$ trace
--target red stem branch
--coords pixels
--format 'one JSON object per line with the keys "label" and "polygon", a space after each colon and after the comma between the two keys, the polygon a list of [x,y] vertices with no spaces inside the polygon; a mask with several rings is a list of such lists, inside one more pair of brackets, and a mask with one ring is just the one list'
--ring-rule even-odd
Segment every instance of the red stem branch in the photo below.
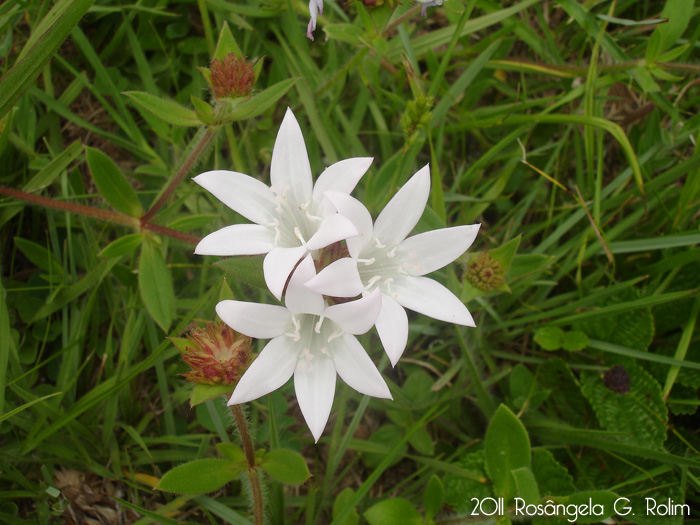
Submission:
{"label": "red stem branch", "polygon": [[49,208],[94,218],[106,221],[119,223],[142,231],[146,230],[172,238],[187,243],[196,245],[201,239],[201,237],[172,229],[167,227],[143,221],[117,211],[107,210],[92,207],[45,197],[2,186],[0,186],[0,195],[4,195],[33,204]]}

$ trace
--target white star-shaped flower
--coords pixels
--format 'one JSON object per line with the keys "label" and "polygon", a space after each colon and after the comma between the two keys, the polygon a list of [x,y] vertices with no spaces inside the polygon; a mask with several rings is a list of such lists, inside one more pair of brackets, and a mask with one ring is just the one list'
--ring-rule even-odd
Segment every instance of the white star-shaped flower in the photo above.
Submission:
{"label": "white star-shaped flower", "polygon": [[352,222],[335,211],[323,195],[327,190],[349,194],[370,166],[372,158],[351,158],[333,164],[322,173],[314,186],[309,161],[301,130],[292,112],[288,108],[274,144],[270,171],[271,187],[256,179],[237,172],[221,170],[206,172],[193,179],[229,207],[256,224],[238,224],[226,227],[206,236],[195,248],[196,254],[226,256],[266,254],[263,266],[265,280],[269,289],[277,299],[281,299],[285,283],[297,263],[307,254],[358,233]]}
{"label": "white star-shaped flower", "polygon": [[446,287],[434,280],[423,276],[447,265],[464,253],[473,242],[478,232],[480,224],[439,229],[407,237],[418,222],[424,210],[430,191],[429,167],[425,166],[401,188],[382,211],[373,226],[371,215],[361,203],[347,194],[328,190],[325,194],[339,212],[350,219],[358,229],[359,235],[346,240],[350,258],[339,259],[328,266],[306,284],[310,289],[328,296],[352,297],[379,289],[382,294],[382,306],[376,325],[381,341],[393,366],[398,361],[406,346],[408,335],[408,319],[404,308],[441,320],[467,326],[475,326],[471,315],[464,304]]}
{"label": "white star-shaped flower", "polygon": [[329,416],[335,391],[336,373],[350,386],[361,393],[375,397],[391,399],[390,391],[376,367],[354,335],[366,333],[375,322],[381,307],[381,293],[377,290],[356,301],[328,306],[322,296],[305,287],[304,283],[316,275],[313,260],[309,254],[298,266],[290,278],[285,297],[286,307],[229,300],[220,302],[216,308],[218,316],[233,329],[251,337],[263,339],[272,338],[242,377],[229,400],[229,405],[251,401],[279,388],[293,375],[296,394],[300,409],[316,441],[320,438]]}

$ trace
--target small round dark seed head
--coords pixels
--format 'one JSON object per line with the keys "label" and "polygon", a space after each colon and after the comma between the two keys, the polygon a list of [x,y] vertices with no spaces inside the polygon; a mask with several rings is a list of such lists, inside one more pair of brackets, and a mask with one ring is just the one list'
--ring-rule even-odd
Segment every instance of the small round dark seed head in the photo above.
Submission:
{"label": "small round dark seed head", "polygon": [[619,394],[625,394],[629,392],[631,383],[630,375],[622,365],[615,365],[605,373],[603,377],[603,382],[606,387]]}

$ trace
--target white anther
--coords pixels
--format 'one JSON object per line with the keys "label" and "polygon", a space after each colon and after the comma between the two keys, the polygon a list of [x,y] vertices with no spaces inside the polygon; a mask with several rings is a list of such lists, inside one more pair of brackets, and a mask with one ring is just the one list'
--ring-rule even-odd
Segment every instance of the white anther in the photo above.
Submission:
{"label": "white anther", "polygon": [[357,262],[362,263],[367,266],[370,266],[377,260],[373,257],[369,259],[362,259],[360,258],[356,259]]}
{"label": "white anther", "polygon": [[374,239],[374,243],[375,247],[380,248],[386,248],[386,245],[381,244],[381,243],[378,238],[375,237]]}
{"label": "white anther", "polygon": [[395,247],[390,250],[386,252],[386,257],[390,259],[391,258],[392,258],[396,255],[397,247],[396,245]]}

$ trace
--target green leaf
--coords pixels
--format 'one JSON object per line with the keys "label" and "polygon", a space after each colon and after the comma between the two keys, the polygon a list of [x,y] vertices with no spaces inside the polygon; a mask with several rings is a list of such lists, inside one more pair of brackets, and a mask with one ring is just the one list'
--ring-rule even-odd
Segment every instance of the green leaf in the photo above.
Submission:
{"label": "green leaf", "polygon": [[581,380],[581,391],[592,405],[602,427],[609,431],[622,433],[615,438],[624,443],[650,448],[661,449],[666,437],[666,422],[668,418],[667,408],[664,402],[660,385],[650,374],[636,364],[626,364],[625,367],[631,378],[630,389],[627,394],[618,394],[607,388],[599,375],[589,374],[583,376]]}
{"label": "green leaf", "polygon": [[571,331],[563,334],[562,342],[562,346],[565,350],[570,351],[579,351],[585,349],[589,344],[589,340],[588,336],[584,333],[580,331]]}
{"label": "green leaf", "polygon": [[521,422],[505,405],[501,404],[496,411],[489,424],[485,438],[485,449],[486,467],[494,487],[494,492],[499,496],[509,499],[514,493],[515,488],[511,471],[523,467],[530,467],[531,455],[530,441],[526,430]]}
{"label": "green leaf", "polygon": [[593,505],[599,505],[603,507],[603,513],[598,512],[594,515],[586,516],[579,514],[576,519],[576,523],[597,523],[611,516],[615,512],[614,503],[619,497],[616,493],[609,491],[588,491],[571,495],[566,501],[566,505],[586,506]]}
{"label": "green leaf", "polygon": [[81,142],[77,139],[69,146],[52,160],[30,179],[22,189],[26,192],[34,192],[44,188],[49,185],[79,156],[83,149]]}
{"label": "green leaf", "polygon": [[511,471],[514,481],[517,495],[524,500],[525,500],[526,504],[536,504],[540,501],[540,496],[537,482],[530,468],[522,467]]}
{"label": "green leaf", "polygon": [[15,245],[32,263],[41,269],[49,273],[51,282],[61,282],[63,274],[63,269],[59,260],[51,251],[35,242],[16,237],[14,239]]}
{"label": "green leaf", "polygon": [[110,258],[122,256],[136,249],[142,242],[144,238],[143,234],[139,233],[135,233],[126,235],[112,242],[101,251],[98,254],[99,257]]}
{"label": "green leaf", "polygon": [[448,473],[444,476],[445,492],[445,502],[450,506],[454,507],[455,511],[461,514],[467,514],[471,512],[474,506],[470,499],[474,497],[481,499],[493,496],[492,486],[486,482],[485,461],[483,449],[479,451],[468,453],[457,459],[455,465],[464,470],[473,473],[474,477],[483,478],[484,482],[480,482],[472,477],[461,476],[456,474]]}
{"label": "green leaf", "polygon": [[219,60],[223,60],[228,54],[233,53],[238,57],[244,57],[238,45],[235,40],[229,27],[228,22],[224,22],[223,26],[221,30],[213,58]]}
{"label": "green leaf", "polygon": [[409,444],[419,453],[428,456],[432,456],[434,453],[434,446],[432,438],[426,428],[422,427],[415,432],[409,439]]}
{"label": "green leaf", "polygon": [[69,303],[75,300],[83,294],[99,285],[112,269],[118,262],[119,258],[114,258],[108,261],[102,261],[94,267],[78,281],[63,289],[54,297],[35,312],[31,322],[34,322],[47,316],[60,309]]}
{"label": "green leaf", "polygon": [[432,520],[439,512],[444,502],[445,494],[445,490],[442,481],[435,475],[433,475],[427,485],[424,495],[424,505],[426,518]]}
{"label": "green leaf", "polygon": [[189,462],[176,467],[164,474],[155,488],[158,490],[180,494],[196,495],[208,493],[217,490],[229,482],[237,478],[242,469],[239,465],[226,459],[206,458]]}
{"label": "green leaf", "polygon": [[62,392],[57,392],[35,399],[14,409],[0,415],[0,423],[5,420],[10,418],[15,415],[25,410],[35,404],[43,401],[58,395],[62,394]]}
{"label": "green leaf", "polygon": [[85,147],[87,160],[92,177],[96,184],[100,193],[107,201],[111,206],[120,211],[134,217],[140,217],[143,212],[141,205],[135,192],[127,180],[113,161],[106,155],[100,151],[90,147]]}
{"label": "green leaf", "polygon": [[[401,438],[405,436],[405,429],[395,425],[389,424],[385,424],[377,430],[373,432],[367,441],[372,444],[376,444],[387,450],[390,448],[390,444],[400,442]],[[382,452],[365,452],[362,457],[362,461],[369,467],[373,468],[380,464],[386,457],[386,453]],[[399,453],[395,455],[392,464],[398,463],[407,452],[407,445],[400,446]]]}
{"label": "green leaf", "polygon": [[144,109],[168,123],[176,126],[187,127],[192,127],[201,126],[204,124],[200,119],[195,111],[185,107],[170,99],[165,99],[145,92],[129,91],[123,93]]}
{"label": "green leaf", "polygon": [[601,308],[612,308],[621,307],[620,312],[614,312],[580,324],[579,329],[592,339],[600,340],[619,345],[640,350],[648,350],[654,336],[654,318],[649,307],[625,311],[623,305],[642,301],[650,296],[642,298],[638,289],[630,288],[617,293],[606,298],[599,302],[597,306]]}
{"label": "green leaf", "polygon": [[22,51],[20,57],[10,70],[0,80],[0,119],[4,116],[30,86],[42,71],[64,41],[92,5],[95,0],[60,0],[51,9],[39,24]]}
{"label": "green leaf", "polygon": [[293,451],[284,449],[276,449],[264,455],[261,466],[263,470],[275,479],[286,484],[298,485],[303,483],[312,476],[304,458],[299,454]]}
{"label": "green leaf", "polygon": [[364,30],[354,24],[344,23],[338,23],[334,24],[328,24],[323,27],[323,30],[330,40],[335,40],[348,43],[353,45],[360,46],[364,45],[362,40],[366,40],[367,36]]}
{"label": "green leaf", "polygon": [[242,463],[246,461],[245,454],[242,449],[233,443],[227,442],[223,442],[216,445],[216,446],[220,453],[226,458],[231,461],[238,463]]}
{"label": "green leaf", "polygon": [[238,257],[221,260],[215,263],[216,266],[240,279],[250,285],[264,290],[268,289],[264,278],[263,267],[264,256],[240,256]]}
{"label": "green leaf", "polygon": [[574,493],[576,490],[572,477],[564,466],[555,459],[553,454],[548,450],[544,448],[537,448],[532,450],[532,462],[531,469],[537,481],[540,493],[546,496],[557,495],[568,495]]}
{"label": "green leaf", "polygon": [[651,63],[655,61],[658,56],[676,43],[686,29],[691,18],[690,14],[693,10],[693,0],[667,0],[659,18],[664,18],[669,19],[667,23],[657,25],[649,40],[645,57],[647,63]]}
{"label": "green leaf", "polygon": [[252,97],[248,100],[240,104],[226,116],[226,121],[236,121],[249,119],[262,114],[275,103],[297,82],[297,78],[290,78],[277,83]]}
{"label": "green leaf", "polygon": [[206,401],[214,399],[220,396],[229,394],[234,390],[236,385],[226,385],[222,384],[218,385],[212,385],[197,383],[195,383],[190,397],[190,405],[193,407]]}
{"label": "green leaf", "polygon": [[175,316],[175,299],[172,280],[164,259],[159,249],[151,242],[145,242],[142,247],[139,265],[139,288],[143,302],[151,316],[162,329],[167,332]]}
{"label": "green leaf", "polygon": [[521,364],[517,364],[513,369],[509,378],[509,384],[511,396],[514,400],[521,398],[524,400],[528,398],[533,388],[535,381],[534,377],[527,367]]}
{"label": "green leaf", "polygon": [[234,295],[230,287],[227,282],[225,277],[222,281],[221,289],[219,295],[219,301],[230,300],[235,299]]}
{"label": "green leaf", "polygon": [[421,525],[424,523],[423,518],[416,508],[407,500],[400,498],[393,498],[378,503],[369,508],[363,515],[371,525]]}
{"label": "green leaf", "polygon": [[349,487],[345,487],[335,498],[333,505],[332,515],[334,520],[333,523],[337,525],[357,525],[359,522],[359,515],[354,508],[343,521],[336,521],[336,519],[341,509],[342,509],[350,502],[354,495],[354,491]]}
{"label": "green leaf", "polygon": [[560,328],[552,326],[546,326],[544,327],[538,328],[533,338],[536,343],[545,350],[552,351],[560,349],[563,343],[564,333]]}

